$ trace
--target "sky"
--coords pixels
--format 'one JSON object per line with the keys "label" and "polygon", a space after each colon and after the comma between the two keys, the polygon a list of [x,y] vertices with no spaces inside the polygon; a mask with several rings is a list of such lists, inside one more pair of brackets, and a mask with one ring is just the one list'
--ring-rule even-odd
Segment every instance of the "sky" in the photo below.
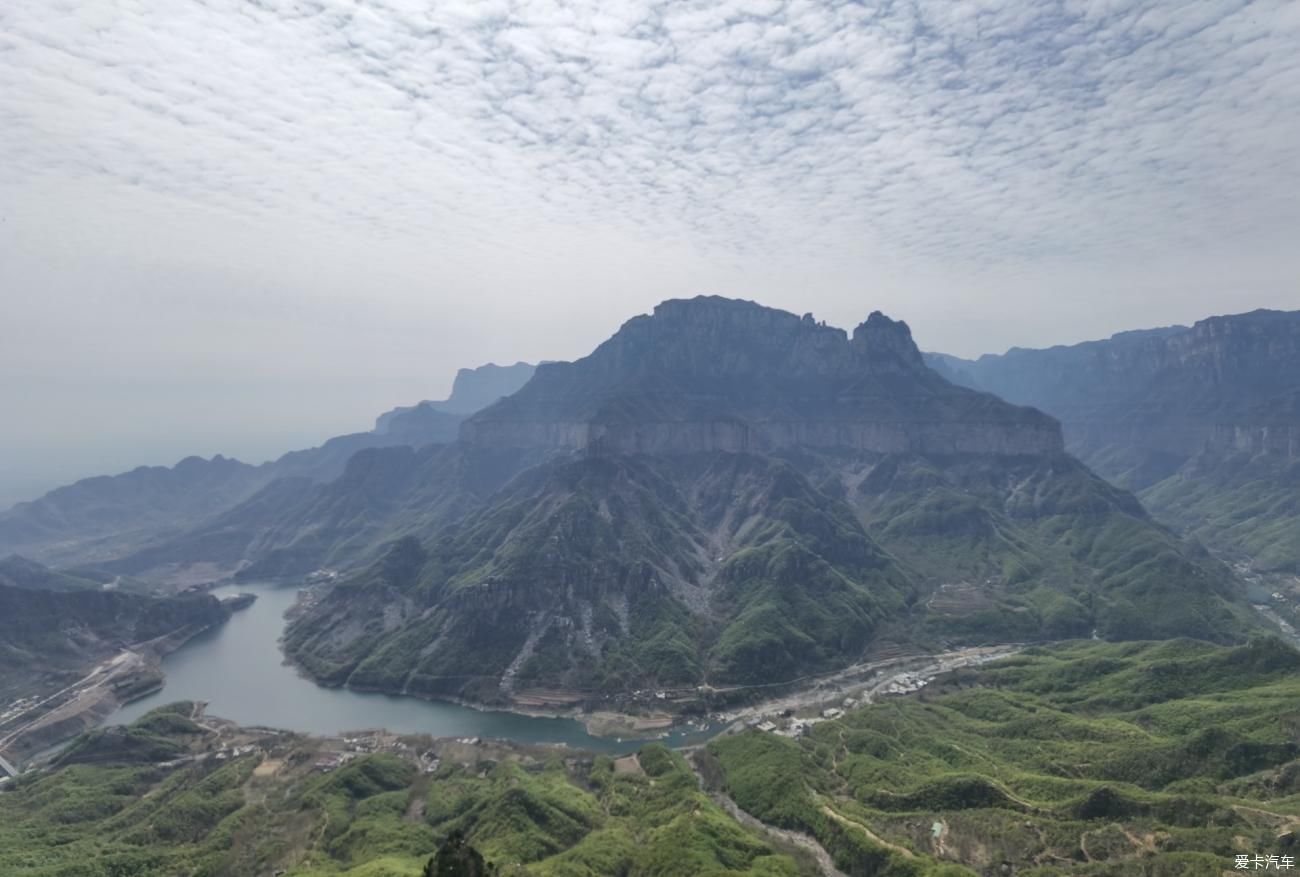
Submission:
{"label": "sky", "polygon": [[4,0],[0,19],[0,507],[77,477],[221,452],[254,462],[368,426],[380,411],[447,393],[456,368],[485,362],[576,358],[662,299],[710,293],[752,299],[851,328],[875,308],[908,321],[923,348],[965,355],[1070,342],[1259,307],[1300,307],[1300,3],[1011,0],[884,2],[408,2],[404,0],[102,0]]}

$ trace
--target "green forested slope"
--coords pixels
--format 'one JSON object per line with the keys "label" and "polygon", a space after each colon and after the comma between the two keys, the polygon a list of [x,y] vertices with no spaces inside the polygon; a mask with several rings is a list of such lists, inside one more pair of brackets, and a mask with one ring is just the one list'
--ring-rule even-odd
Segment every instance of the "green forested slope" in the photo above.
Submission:
{"label": "green forested slope", "polygon": [[[610,758],[531,757],[501,745],[493,756],[449,759],[430,774],[420,770],[413,750],[399,747],[358,758],[328,773],[316,766],[321,740],[224,728],[222,739],[191,717],[192,705],[183,704],[150,713],[130,728],[97,731],[77,743],[54,771],[26,776],[0,789],[0,872],[8,877],[252,877],[284,870],[289,877],[416,877],[443,840],[458,831],[502,874],[548,877],[605,877],[612,874],[795,877],[808,871],[723,813],[702,794],[681,756],[659,745],[648,746],[618,771]],[[216,759],[219,745],[232,757]]]}
{"label": "green forested slope", "polygon": [[926,874],[937,863],[961,864],[979,873],[1209,875],[1231,871],[1235,854],[1297,854],[1300,804],[1300,653],[1274,639],[1231,648],[1177,639],[1162,644],[1079,643],[1036,649],[978,670],[960,671],[917,696],[892,699],[816,725],[811,735],[798,741],[754,731],[710,743],[705,760],[741,807],[768,822],[814,833],[849,873]]}
{"label": "green forested slope", "polygon": [[[1176,639],[1160,643],[1073,643],[1030,650],[997,663],[945,676],[918,695],[894,698],[818,724],[801,740],[753,730],[717,739],[694,755],[701,773],[749,813],[774,826],[813,834],[848,875],[1220,875],[1240,855],[1300,855],[1300,653],[1274,639],[1231,648]],[[329,771],[319,765],[341,743],[212,724],[186,704],[154,712],[129,728],[97,731],[77,741],[54,770],[21,778],[0,789],[0,873],[17,877],[254,876],[283,868],[290,877],[416,877],[440,843],[458,833],[504,874],[594,877],[606,875],[797,875],[811,873],[809,861],[781,852],[725,814],[702,792],[682,756],[656,744],[623,761],[500,745],[391,739],[378,750]],[[436,766],[427,759],[426,746],[443,757]]]}
{"label": "green forested slope", "polygon": [[361,687],[502,702],[522,687],[559,688],[595,696],[648,687],[772,683],[850,665],[881,636],[929,649],[957,643],[1026,642],[1086,636],[1125,640],[1186,636],[1222,642],[1241,641],[1258,623],[1244,602],[1244,588],[1227,567],[1152,520],[1131,493],[1112,487],[1070,457],[936,458],[914,455],[712,453],[671,457],[562,457],[524,472],[470,515],[429,541],[403,540],[383,560],[341,584],[289,625],[286,651],[318,679]]}
{"label": "green forested slope", "polygon": [[1257,571],[1300,574],[1300,461],[1282,457],[1246,454],[1216,458],[1213,466],[1199,466],[1199,460],[1141,492],[1142,499],[1153,514],[1207,545],[1231,557],[1248,559]]}
{"label": "green forested slope", "polygon": [[821,465],[832,468],[873,539],[905,565],[928,592],[921,621],[925,633],[945,640],[1032,641],[1096,635],[1104,639],[1129,640],[1184,636],[1221,641],[1240,640],[1255,624],[1233,572],[1195,544],[1182,540],[1149,516],[1132,494],[1110,485],[1071,457],[938,461],[921,457],[898,455],[880,460],[825,460]]}
{"label": "green forested slope", "polygon": [[902,612],[912,587],[897,565],[870,540],[848,506],[816,489],[794,466],[753,455],[705,454],[682,458],[565,459],[529,470],[469,518],[428,543],[399,542],[384,561],[338,587],[288,628],[285,649],[317,677],[355,685],[492,699],[500,696],[498,682],[513,662],[517,683],[603,690],[716,681],[773,681],[838,666],[860,655],[877,624]]}

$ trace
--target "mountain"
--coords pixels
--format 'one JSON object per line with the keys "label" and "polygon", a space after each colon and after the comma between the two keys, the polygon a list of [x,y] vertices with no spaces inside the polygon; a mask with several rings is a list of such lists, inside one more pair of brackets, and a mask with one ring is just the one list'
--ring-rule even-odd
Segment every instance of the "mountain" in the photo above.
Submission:
{"label": "mountain", "polygon": [[366,687],[502,701],[521,688],[555,685],[581,690],[623,690],[652,685],[692,685],[703,680],[746,681],[832,668],[864,649],[876,624],[902,612],[912,588],[900,569],[871,542],[846,506],[822,495],[789,465],[750,456],[711,455],[684,459],[557,459],[524,472],[463,521],[450,525],[427,546],[412,537],[398,542],[378,564],[333,590],[286,631],[286,650],[320,679]]}
{"label": "mountain", "polygon": [[1300,571],[1300,507],[1294,487],[1300,483],[1300,313],[1263,310],[1237,315],[1212,317],[1188,326],[1124,333],[1106,340],[1040,350],[1017,349],[968,361],[936,356],[929,360],[958,380],[1018,403],[1034,405],[1062,420],[1068,449],[1114,482],[1138,490],[1152,513],[1233,556],[1251,559],[1264,570]]}
{"label": "mountain", "polygon": [[454,378],[451,395],[443,401],[423,401],[414,406],[397,408],[380,416],[376,421],[375,432],[381,433],[408,428],[401,423],[410,416],[429,419],[436,413],[453,417],[470,415],[517,391],[532,377],[536,367],[530,363],[518,362],[513,365],[505,366],[490,364],[471,369],[461,368]]}
{"label": "mountain", "polygon": [[212,514],[247,497],[263,483],[269,471],[219,456],[207,460],[190,456],[173,467],[141,467],[121,475],[92,477],[57,489],[32,502],[21,503],[0,514],[0,550],[19,552],[43,561],[64,564],[95,561],[110,557],[120,546],[136,544]]}
{"label": "mountain", "polygon": [[1058,424],[1034,410],[1006,405],[993,397],[951,384],[925,366],[906,326],[875,312],[850,336],[811,318],[716,296],[664,302],[650,315],[630,319],[615,336],[579,362],[542,364],[525,388],[467,419],[461,437],[482,447],[550,447],[592,450],[597,453],[769,452],[789,448],[846,448],[887,453],[1051,454],[1062,449]]}
{"label": "mountain", "polygon": [[116,573],[159,579],[194,568],[249,578],[299,576],[321,568],[352,568],[371,559],[383,544],[410,531],[428,533],[477,505],[525,464],[528,458],[470,451],[459,444],[420,447],[400,446],[369,448],[354,453],[337,479],[323,482],[305,478],[277,479],[240,504],[188,530],[104,564],[105,568]]}
{"label": "mountain", "polygon": [[286,453],[275,461],[255,466],[218,455],[209,460],[190,456],[172,467],[141,467],[121,475],[87,478],[0,513],[0,551],[18,552],[58,566],[102,565],[162,544],[235,508],[279,480],[294,479],[301,483],[326,484],[344,473],[348,460],[361,450],[383,447],[418,447],[455,440],[465,413],[495,400],[498,392],[519,387],[531,374],[532,366],[521,363],[507,367],[491,365],[458,371],[452,397],[444,403],[427,403],[382,414],[374,431],[334,437],[318,447]]}
{"label": "mountain", "polygon": [[[423,402],[413,407],[395,409],[377,418],[375,428],[370,435],[390,438],[397,443],[417,445],[426,444],[431,441],[448,442],[456,440],[464,416],[439,410],[430,403]],[[371,442],[366,446],[379,446],[379,442]]]}
{"label": "mountain", "polygon": [[[436,497],[458,501],[456,514],[429,514],[403,485],[422,480],[376,465],[330,501],[366,523],[384,522],[366,537],[401,536],[381,557],[321,596],[286,630],[285,651],[317,679],[356,687],[518,704],[549,696],[578,700],[640,689],[673,688],[689,701],[697,687],[769,684],[835,668],[891,643],[1008,641],[1095,635],[1121,639],[1192,635],[1209,639],[1239,638],[1252,624],[1232,572],[1150,520],[1135,497],[1108,484],[1063,452],[1058,423],[1042,413],[949,382],[926,366],[905,324],[874,313],[852,333],[748,302],[704,297],[663,303],[650,315],[634,318],[585,359],[542,365],[523,389],[466,420],[459,443],[444,450]],[[467,490],[466,463],[477,459],[484,477]],[[298,519],[297,539],[315,539],[308,514]]]}
{"label": "mountain", "polygon": [[67,591],[101,587],[102,582],[76,574],[56,571],[36,562],[15,554],[0,560],[0,585],[37,590]]}
{"label": "mountain", "polygon": [[155,597],[91,588],[72,590],[37,589],[17,586],[0,576],[0,695],[56,688],[85,673],[94,664],[117,653],[122,648],[186,631],[191,634],[226,620],[230,610],[212,596],[193,594],[170,597]]}

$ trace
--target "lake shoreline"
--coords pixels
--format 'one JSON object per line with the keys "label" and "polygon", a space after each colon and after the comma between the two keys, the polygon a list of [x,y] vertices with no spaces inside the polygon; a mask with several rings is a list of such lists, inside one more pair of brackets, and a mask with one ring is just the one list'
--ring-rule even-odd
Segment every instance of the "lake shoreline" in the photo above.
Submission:
{"label": "lake shoreline", "polygon": [[[131,704],[149,698],[165,688],[166,675],[162,667],[164,659],[202,634],[218,629],[231,620],[229,612],[223,619],[205,626],[186,625],[150,640],[126,646],[114,656],[107,656],[80,679],[44,698],[27,713],[11,720],[22,723],[0,738],[0,754],[7,754],[20,765],[31,762],[35,755],[66,744],[84,732],[108,723],[115,714]],[[233,612],[246,607],[249,601],[239,605],[227,604]]]}
{"label": "lake shoreline", "polygon": [[617,712],[476,703],[451,697],[426,697],[409,692],[375,691],[347,685],[328,685],[318,682],[281,649],[286,620],[300,600],[300,584],[266,581],[226,583],[203,589],[220,596],[253,592],[259,597],[219,629],[199,637],[165,659],[166,679],[161,690],[138,699],[107,717],[108,724],[127,724],[150,710],[174,701],[204,701],[215,713],[243,725],[274,727],[325,737],[349,729],[383,727],[397,733],[425,733],[437,737],[499,739],[521,744],[561,744],[576,750],[624,754],[646,743],[659,741],[671,746],[691,746],[722,730],[696,721],[675,722],[667,715],[625,715]]}
{"label": "lake shoreline", "polygon": [[300,663],[281,648],[284,666],[290,667],[304,680],[325,689],[416,699],[423,702],[452,704],[484,713],[499,713],[530,718],[570,720],[581,723],[591,736],[622,739],[646,731],[660,731],[658,738],[666,737],[673,729],[687,726],[693,723],[668,714],[649,715],[626,713],[610,710],[589,710],[581,708],[555,709],[488,704],[450,695],[433,696],[409,691],[398,691],[377,687],[358,686],[350,684],[332,685],[316,678]]}
{"label": "lake shoreline", "polygon": [[[695,725],[691,720],[669,713],[630,713],[604,708],[599,709],[525,706],[517,704],[496,704],[480,702],[452,695],[429,695],[411,691],[354,685],[350,683],[336,685],[325,682],[313,675],[302,662],[294,658],[284,647],[282,633],[277,641],[284,665],[293,668],[299,677],[323,688],[397,697],[410,697],[433,703],[449,703],[486,713],[502,713],[532,718],[571,720],[581,723],[591,736],[621,740],[631,737],[648,740],[666,738],[673,730]],[[311,592],[313,585],[271,584],[275,588],[297,588],[294,602],[285,612],[286,623],[303,611],[303,601]],[[703,734],[709,729],[707,724],[698,731]]]}

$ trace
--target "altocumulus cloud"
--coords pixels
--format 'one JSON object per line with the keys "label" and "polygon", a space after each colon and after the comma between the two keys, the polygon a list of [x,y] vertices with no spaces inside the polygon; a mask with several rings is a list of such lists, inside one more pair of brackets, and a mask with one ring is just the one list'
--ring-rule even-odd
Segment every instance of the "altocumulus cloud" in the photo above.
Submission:
{"label": "altocumulus cloud", "polygon": [[435,233],[452,244],[543,221],[565,227],[618,226],[652,241],[686,239],[741,255],[774,244],[839,247],[863,241],[917,258],[974,264],[1103,251],[1117,241],[1186,246],[1297,225],[1297,145],[1300,141],[1300,3],[1227,0],[1191,2],[829,2],[411,2],[376,0],[84,2],[5,0],[0,13],[0,184],[54,175],[67,179],[102,177],[240,215],[309,216],[387,236]]}

